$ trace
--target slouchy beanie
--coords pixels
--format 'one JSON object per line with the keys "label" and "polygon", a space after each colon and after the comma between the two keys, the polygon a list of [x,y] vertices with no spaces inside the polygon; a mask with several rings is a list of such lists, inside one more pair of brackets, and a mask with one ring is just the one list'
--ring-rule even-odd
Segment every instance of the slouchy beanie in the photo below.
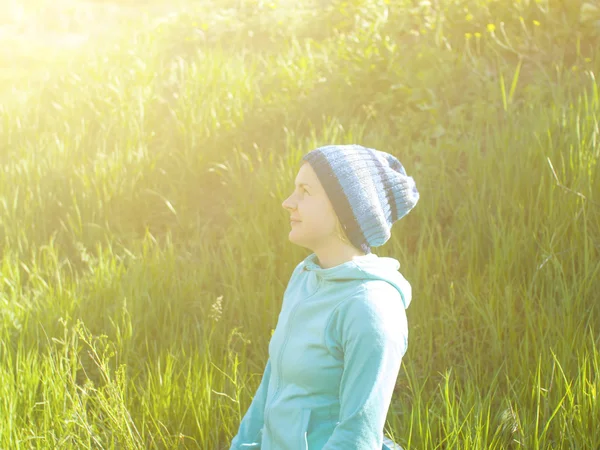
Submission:
{"label": "slouchy beanie", "polygon": [[388,153],[356,144],[350,145],[329,145],[316,148],[305,155],[302,159],[310,164],[323,187],[348,238],[353,245],[367,254],[371,252],[371,247],[379,247],[389,240],[393,223],[402,218],[412,210],[419,200],[419,193],[412,177],[408,176],[403,166],[396,157]]}

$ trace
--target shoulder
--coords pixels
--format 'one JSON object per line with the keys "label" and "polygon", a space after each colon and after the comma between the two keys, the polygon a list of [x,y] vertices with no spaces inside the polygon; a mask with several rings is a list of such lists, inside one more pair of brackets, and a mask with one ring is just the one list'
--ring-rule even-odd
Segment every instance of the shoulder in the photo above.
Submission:
{"label": "shoulder", "polygon": [[377,298],[384,298],[392,300],[400,299],[401,301],[402,297],[399,291],[393,285],[388,282],[384,280],[378,279],[373,279],[371,280],[366,280],[362,283],[364,290],[364,295],[372,299]]}
{"label": "shoulder", "polygon": [[377,317],[384,321],[391,316],[392,320],[398,314],[405,314],[404,304],[401,295],[396,288],[389,283],[383,280],[368,280],[361,284],[361,289],[353,296],[345,301],[346,313],[361,314]]}
{"label": "shoulder", "polygon": [[407,327],[405,310],[400,293],[390,284],[382,280],[371,280],[361,284],[361,288],[357,292],[340,303],[334,312],[335,320],[338,326],[338,330],[347,334],[351,332],[360,334],[364,333],[371,334],[375,333],[396,334],[400,332],[403,336]]}
{"label": "shoulder", "polygon": [[400,294],[393,286],[382,280],[369,280],[368,282],[362,283],[355,293],[338,303],[329,318],[325,333],[330,343],[339,349],[346,348],[354,343],[361,342],[369,345],[373,352],[386,348],[393,348],[402,356],[406,350],[408,343],[408,327],[406,313]]}

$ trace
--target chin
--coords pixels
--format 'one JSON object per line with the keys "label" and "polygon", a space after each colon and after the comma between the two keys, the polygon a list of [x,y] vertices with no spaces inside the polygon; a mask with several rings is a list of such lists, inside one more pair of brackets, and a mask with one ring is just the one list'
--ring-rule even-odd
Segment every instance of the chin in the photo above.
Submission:
{"label": "chin", "polygon": [[294,235],[294,231],[292,229],[288,234],[288,240],[293,243],[297,243]]}
{"label": "chin", "polygon": [[302,242],[302,240],[295,237],[293,232],[290,232],[288,236],[288,240],[292,243],[301,247],[305,248],[309,248],[306,244]]}

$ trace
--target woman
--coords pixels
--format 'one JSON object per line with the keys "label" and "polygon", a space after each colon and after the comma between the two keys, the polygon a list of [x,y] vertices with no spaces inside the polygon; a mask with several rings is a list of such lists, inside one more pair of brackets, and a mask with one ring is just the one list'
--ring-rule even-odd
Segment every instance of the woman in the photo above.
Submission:
{"label": "woman", "polygon": [[418,203],[419,195],[412,177],[407,176],[402,164],[390,154],[358,145],[329,145],[313,150],[304,156],[296,180],[296,189],[281,205],[290,213],[291,227],[289,241],[313,251],[294,269],[285,292],[277,324],[269,344],[269,356],[261,382],[232,442],[231,449],[293,450],[374,450],[400,447],[382,435],[402,357],[407,350],[408,332],[405,310],[411,301],[411,286],[399,272],[399,261],[371,253],[371,246],[381,246],[389,239],[391,226]]}

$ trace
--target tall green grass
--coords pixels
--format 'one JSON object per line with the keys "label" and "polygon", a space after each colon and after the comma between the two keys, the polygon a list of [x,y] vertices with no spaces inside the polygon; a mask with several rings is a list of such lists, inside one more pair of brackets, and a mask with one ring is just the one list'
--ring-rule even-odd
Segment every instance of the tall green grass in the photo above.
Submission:
{"label": "tall green grass", "polygon": [[287,241],[288,221],[280,202],[290,193],[302,154],[326,143],[359,143],[396,154],[416,181],[422,200],[412,213],[394,226],[392,239],[375,253],[395,257],[413,287],[414,299],[408,311],[410,336],[385,430],[406,449],[597,448],[600,444],[600,368],[599,335],[600,250],[598,40],[593,20],[580,15],[581,3],[450,1],[428,3],[369,1],[271,2],[238,0],[191,7],[165,20],[141,20],[113,44],[89,48],[21,95],[4,95],[0,108],[0,306],[0,448],[227,448],[252,398],[267,358],[267,346],[292,269],[308,252]]}

